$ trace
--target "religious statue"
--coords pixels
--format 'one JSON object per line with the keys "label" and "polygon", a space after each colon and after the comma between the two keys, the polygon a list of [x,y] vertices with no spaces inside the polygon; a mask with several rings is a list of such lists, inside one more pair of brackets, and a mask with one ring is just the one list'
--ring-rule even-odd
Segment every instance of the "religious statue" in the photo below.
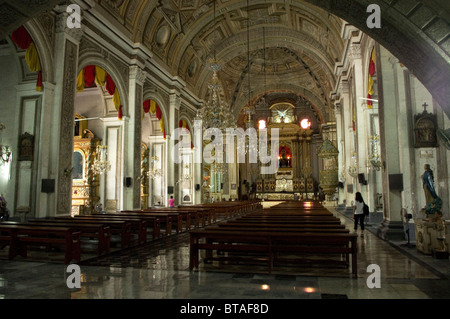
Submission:
{"label": "religious statue", "polygon": [[424,209],[427,216],[428,215],[438,213],[439,215],[441,214],[440,210],[442,206],[442,201],[437,194],[435,189],[434,182],[434,175],[431,169],[429,164],[425,164],[424,168],[425,170],[422,176],[422,180],[426,201],[426,205]]}

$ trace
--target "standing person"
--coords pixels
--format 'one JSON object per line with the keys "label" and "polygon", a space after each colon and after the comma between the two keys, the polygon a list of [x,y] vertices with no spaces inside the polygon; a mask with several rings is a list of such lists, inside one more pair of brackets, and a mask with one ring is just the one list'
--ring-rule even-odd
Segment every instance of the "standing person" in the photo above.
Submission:
{"label": "standing person", "polygon": [[169,207],[174,207],[174,200],[173,196],[170,196],[169,203]]}
{"label": "standing person", "polygon": [[361,230],[360,234],[362,238],[363,237],[364,229],[364,217],[365,217],[363,209],[364,207],[364,201],[360,192],[356,192],[355,200],[353,208],[354,213],[353,217],[354,221],[354,227],[355,233],[357,230],[358,222],[359,222]]}

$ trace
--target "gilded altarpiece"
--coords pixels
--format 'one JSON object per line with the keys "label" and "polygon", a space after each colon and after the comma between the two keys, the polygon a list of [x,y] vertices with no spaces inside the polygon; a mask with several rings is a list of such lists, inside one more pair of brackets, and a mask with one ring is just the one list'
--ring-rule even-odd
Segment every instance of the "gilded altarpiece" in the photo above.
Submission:
{"label": "gilded altarpiece", "polygon": [[270,106],[271,115],[267,120],[267,125],[269,129],[279,129],[278,171],[272,175],[267,175],[262,179],[257,180],[256,184],[257,193],[257,197],[269,200],[292,200],[297,196],[301,198],[313,198],[316,184],[312,175],[312,138],[314,131],[309,128],[302,128],[299,124],[299,118],[294,112],[294,106],[289,103],[278,103]]}
{"label": "gilded altarpiece", "polygon": [[73,154],[73,163],[72,176],[73,180],[72,187],[72,216],[77,215],[84,215],[92,213],[95,209],[95,205],[99,202],[99,178],[92,172],[91,168],[97,155],[97,146],[100,145],[100,141],[90,130],[86,128],[86,121],[84,121],[82,116],[76,115],[76,119]]}

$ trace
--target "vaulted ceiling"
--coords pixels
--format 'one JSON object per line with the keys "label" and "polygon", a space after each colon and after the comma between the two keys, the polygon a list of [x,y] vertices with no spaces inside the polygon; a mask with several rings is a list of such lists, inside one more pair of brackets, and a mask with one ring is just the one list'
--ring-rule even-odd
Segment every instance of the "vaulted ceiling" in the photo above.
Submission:
{"label": "vaulted ceiling", "polygon": [[29,20],[47,10],[51,10],[56,5],[67,2],[63,0],[0,0],[0,39],[3,39],[7,35],[8,35],[14,30],[22,25]]}
{"label": "vaulted ceiling", "polygon": [[172,74],[180,76],[200,98],[206,98],[211,71],[207,66],[208,60],[215,56],[224,69],[218,74],[223,86],[225,98],[233,112],[237,115],[248,102],[256,103],[267,92],[266,100],[271,97],[295,104],[301,96],[303,101],[310,101],[322,121],[328,118],[329,96],[335,85],[335,78],[333,74],[334,64],[341,59],[344,44],[340,36],[342,20],[321,9],[302,1],[276,1],[254,0],[249,1],[225,0],[183,0],[151,1],[126,0],[100,2],[111,12],[120,15],[120,19],[129,31],[133,41],[145,44],[154,53],[154,59],[167,66]]}
{"label": "vaulted ceiling", "polygon": [[[116,26],[133,42],[144,44],[153,52],[153,58],[166,68],[171,75],[181,77],[193,93],[205,99],[211,72],[205,65],[214,52],[224,68],[220,73],[226,98],[236,115],[250,98],[256,102],[267,90],[279,100],[284,99],[295,105],[295,101],[309,101],[318,115],[327,120],[330,103],[329,94],[335,85],[333,73],[334,63],[341,59],[344,42],[339,36],[343,19],[359,28],[388,49],[426,86],[448,115],[450,114],[450,34],[450,2],[446,0],[372,0],[274,0],[159,0],[76,0],[108,16],[104,22]],[[35,15],[63,1],[51,0],[5,0],[0,3],[0,31],[6,34]],[[366,24],[367,7],[371,2],[380,5],[382,14],[382,29],[369,29]]]}

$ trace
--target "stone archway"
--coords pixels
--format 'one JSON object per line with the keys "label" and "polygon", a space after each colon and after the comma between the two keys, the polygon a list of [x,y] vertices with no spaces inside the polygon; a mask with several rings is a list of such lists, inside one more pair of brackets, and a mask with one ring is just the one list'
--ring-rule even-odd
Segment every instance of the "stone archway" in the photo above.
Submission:
{"label": "stone archway", "polygon": [[450,65],[449,60],[450,46],[448,18],[449,2],[440,0],[426,3],[416,0],[405,2],[374,1],[370,3],[379,4],[381,11],[381,29],[370,29],[366,23],[367,17],[371,14],[366,12],[368,4],[362,0],[303,0],[324,9],[357,27],[378,42],[399,59],[422,83],[430,92],[450,118],[450,91],[448,87],[450,80]]}

